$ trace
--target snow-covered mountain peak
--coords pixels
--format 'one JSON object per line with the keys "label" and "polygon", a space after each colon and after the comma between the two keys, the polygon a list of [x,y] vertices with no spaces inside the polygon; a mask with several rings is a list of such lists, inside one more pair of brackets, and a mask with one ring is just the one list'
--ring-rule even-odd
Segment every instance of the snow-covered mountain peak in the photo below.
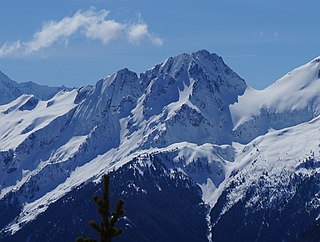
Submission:
{"label": "snow-covered mountain peak", "polygon": [[118,81],[119,83],[120,81],[120,85],[126,85],[126,83],[130,82],[135,81],[139,78],[138,77],[136,73],[132,71],[127,68],[124,68],[100,80],[97,84],[100,82],[102,82],[104,87],[103,90],[107,87],[111,85],[119,85]]}
{"label": "snow-covered mountain peak", "polygon": [[[209,77],[215,79],[217,85],[221,84],[232,85],[236,85],[238,89],[242,89],[246,87],[244,80],[242,79],[226,65],[221,57],[213,53],[211,53],[205,50],[201,50],[190,54],[185,53],[177,55],[178,56],[168,58],[164,63],[157,65],[151,69],[140,75],[143,80],[147,78],[149,79],[149,81],[157,76],[166,74],[178,80],[180,75],[184,80],[188,79],[187,72],[191,77],[195,75],[205,74]],[[224,83],[217,79],[225,77],[228,77],[228,81]]]}
{"label": "snow-covered mountain peak", "polygon": [[118,110],[120,113],[120,106],[125,105],[125,101],[129,101],[133,98],[138,98],[141,94],[141,87],[138,76],[136,73],[129,70],[125,68],[97,82],[94,88],[94,91],[91,98],[94,97],[98,100],[93,101],[93,105],[97,104],[105,105],[105,113],[110,109],[114,111]]}
{"label": "snow-covered mountain peak", "polygon": [[[231,139],[227,134],[232,130],[229,108],[230,104],[236,102],[239,95],[242,95],[246,87],[245,82],[228,67],[224,63],[221,57],[203,50],[192,54],[181,54],[167,59],[164,63],[160,64],[140,75],[140,81],[143,93],[141,97],[137,100],[137,106],[132,111],[132,116],[128,124],[139,123],[140,131],[148,127],[153,127],[152,130],[148,131],[143,143],[153,146],[160,147],[177,142],[186,141],[193,142],[200,145],[206,142],[210,142],[222,144],[230,143]],[[198,133],[193,131],[198,129]]]}
{"label": "snow-covered mountain peak", "polygon": [[214,63],[217,63],[224,64],[222,57],[221,57],[214,53],[211,53],[206,50],[200,50],[191,54],[192,58],[197,61],[201,63],[205,64],[209,67],[210,66]]}

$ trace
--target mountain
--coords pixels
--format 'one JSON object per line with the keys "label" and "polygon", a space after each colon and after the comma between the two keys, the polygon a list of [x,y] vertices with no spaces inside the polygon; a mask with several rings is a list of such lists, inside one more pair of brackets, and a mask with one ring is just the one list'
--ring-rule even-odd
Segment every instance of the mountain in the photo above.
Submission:
{"label": "mountain", "polygon": [[6,75],[0,71],[0,91],[2,95],[1,94],[0,101],[0,105],[6,104],[14,100],[23,94],[32,94],[36,97],[43,100],[47,100],[51,98],[60,91],[63,90],[71,90],[70,88],[62,87],[50,87],[42,85],[39,85],[35,83],[31,82],[18,83],[12,80]]}
{"label": "mountain", "polygon": [[120,221],[120,226],[126,231],[114,241],[261,241],[317,241],[318,222],[320,217],[320,136],[318,108],[320,82],[320,57],[293,71],[264,90],[255,90],[247,86],[244,80],[229,68],[219,56],[203,50],[190,54],[183,54],[173,57],[139,75],[127,69],[123,69],[99,81],[93,86],[85,86],[78,89],[61,91],[48,100],[42,100],[33,95],[25,94],[7,104],[0,106],[0,231],[0,241],[61,241],[73,241],[76,236],[94,236],[86,221],[99,218],[95,217],[95,205],[90,198],[93,194],[101,192],[101,176],[107,172],[111,174],[111,195],[113,204],[120,196],[125,199],[126,216]]}

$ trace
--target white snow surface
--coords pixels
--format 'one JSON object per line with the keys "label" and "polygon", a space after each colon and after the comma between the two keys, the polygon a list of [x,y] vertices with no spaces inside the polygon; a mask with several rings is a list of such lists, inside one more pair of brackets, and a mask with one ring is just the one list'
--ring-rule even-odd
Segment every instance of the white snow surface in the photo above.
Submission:
{"label": "white snow surface", "polygon": [[270,86],[263,90],[258,90],[248,87],[242,96],[240,96],[238,102],[230,105],[230,109],[232,118],[234,132],[239,136],[243,135],[248,137],[244,137],[236,138],[236,141],[243,143],[248,143],[258,136],[267,133],[268,128],[281,129],[289,126],[293,126],[303,122],[309,121],[319,115],[320,93],[320,66],[319,57],[312,61],[290,72]]}
{"label": "white snow surface", "polygon": [[23,95],[10,103],[2,106],[0,106],[0,150],[4,150],[15,149],[29,134],[45,127],[54,119],[65,114],[75,106],[74,101],[77,92],[76,90],[69,92],[60,91],[53,99],[46,101],[39,100],[38,104],[31,110],[22,110],[20,109],[27,101],[35,97],[32,95]]}

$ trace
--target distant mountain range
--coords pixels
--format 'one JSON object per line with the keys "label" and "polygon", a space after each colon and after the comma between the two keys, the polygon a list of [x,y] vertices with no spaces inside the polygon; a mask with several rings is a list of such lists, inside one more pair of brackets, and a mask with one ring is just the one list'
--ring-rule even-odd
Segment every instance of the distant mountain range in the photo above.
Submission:
{"label": "distant mountain range", "polygon": [[59,91],[64,90],[71,90],[71,88],[63,87],[65,86],[59,87],[52,87],[41,85],[31,82],[18,83],[12,80],[6,75],[0,71],[0,90],[1,94],[0,99],[0,105],[2,104],[6,104],[16,99],[23,94],[32,94],[39,98],[43,100],[47,100],[51,98],[59,92]]}
{"label": "distant mountain range", "polygon": [[205,241],[221,242],[244,241],[248,242],[263,241],[319,241],[320,219],[320,57],[290,72],[272,85],[263,90],[256,90],[247,86],[244,80],[228,67],[218,55],[202,50],[191,54],[182,54],[170,58],[139,75],[127,69],[123,69],[99,81],[93,86],[85,86],[78,89],[50,88],[31,83],[17,84],[1,73],[0,78],[0,88],[5,95],[1,96],[0,118],[0,241],[73,241],[78,236],[95,236],[95,232],[86,224],[89,219],[98,219],[95,205],[91,198],[93,194],[101,192],[101,176],[107,173],[111,173],[111,195],[113,203],[121,197],[125,199],[126,216],[120,221],[120,226],[125,232],[114,241],[163,242],[186,241],[190,242]]}

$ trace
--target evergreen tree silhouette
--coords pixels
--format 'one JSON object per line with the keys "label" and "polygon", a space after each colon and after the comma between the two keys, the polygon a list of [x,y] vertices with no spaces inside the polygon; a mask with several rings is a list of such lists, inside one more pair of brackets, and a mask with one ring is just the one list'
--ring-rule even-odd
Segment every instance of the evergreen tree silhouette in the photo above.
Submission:
{"label": "evergreen tree silhouette", "polygon": [[[93,196],[93,199],[96,203],[98,207],[98,213],[102,216],[102,220],[100,225],[96,222],[92,220],[89,221],[89,225],[99,233],[100,238],[100,242],[111,242],[112,238],[121,234],[124,230],[116,228],[116,224],[120,217],[124,216],[124,209],[123,211],[124,200],[120,199],[117,204],[114,212],[110,212],[109,190],[110,176],[106,174],[103,178],[103,194],[101,198],[96,195]],[[91,238],[86,238],[78,237],[75,242],[98,242]]]}

